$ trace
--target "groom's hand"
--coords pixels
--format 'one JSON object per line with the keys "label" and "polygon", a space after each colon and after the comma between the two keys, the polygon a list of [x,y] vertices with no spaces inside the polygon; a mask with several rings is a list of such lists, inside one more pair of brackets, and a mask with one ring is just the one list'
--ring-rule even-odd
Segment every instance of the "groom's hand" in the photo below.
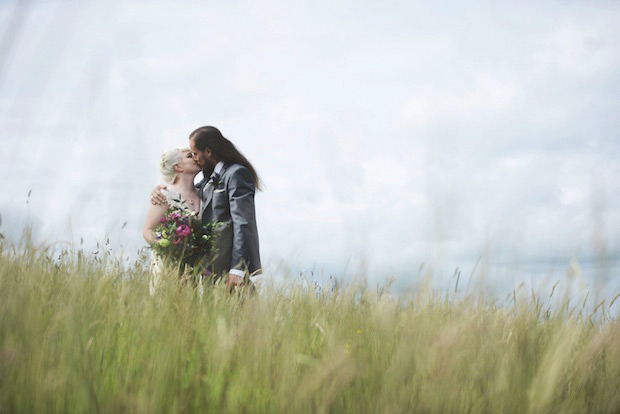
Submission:
{"label": "groom's hand", "polygon": [[226,281],[226,285],[230,290],[234,289],[234,287],[243,285],[244,281],[244,277],[231,273],[228,274]]}
{"label": "groom's hand", "polygon": [[162,189],[166,189],[166,187],[167,186],[159,185],[155,187],[151,193],[150,200],[151,204],[156,205],[161,205],[166,203],[166,198],[161,192]]}

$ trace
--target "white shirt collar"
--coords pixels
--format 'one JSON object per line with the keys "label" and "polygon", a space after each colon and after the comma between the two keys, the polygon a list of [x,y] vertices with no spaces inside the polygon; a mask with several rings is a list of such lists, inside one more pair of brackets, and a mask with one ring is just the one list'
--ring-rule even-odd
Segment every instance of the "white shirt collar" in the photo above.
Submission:
{"label": "white shirt collar", "polygon": [[212,171],[216,174],[219,174],[224,166],[226,164],[222,161],[219,161],[215,166],[214,170]]}

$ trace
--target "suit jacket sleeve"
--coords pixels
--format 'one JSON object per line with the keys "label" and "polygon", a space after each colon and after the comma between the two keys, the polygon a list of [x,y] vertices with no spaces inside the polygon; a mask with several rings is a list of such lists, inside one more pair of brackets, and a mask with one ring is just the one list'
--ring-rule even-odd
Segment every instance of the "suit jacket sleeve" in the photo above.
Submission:
{"label": "suit jacket sleeve", "polygon": [[246,270],[246,267],[253,268],[251,263],[253,250],[258,248],[258,238],[254,203],[255,187],[252,176],[247,168],[243,167],[236,170],[231,177],[228,186],[229,190],[228,192],[230,211],[232,222],[232,252],[231,265],[230,269],[235,269]]}

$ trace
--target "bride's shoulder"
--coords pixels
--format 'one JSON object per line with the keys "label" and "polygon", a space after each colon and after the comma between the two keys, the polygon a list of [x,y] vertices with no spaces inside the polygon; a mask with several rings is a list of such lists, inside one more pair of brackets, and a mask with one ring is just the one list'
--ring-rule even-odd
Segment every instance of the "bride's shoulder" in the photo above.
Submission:
{"label": "bride's shoulder", "polygon": [[170,207],[174,207],[182,209],[189,209],[185,200],[180,193],[174,190],[170,189],[162,189],[162,194],[164,194],[166,198],[167,202]]}
{"label": "bride's shoulder", "polygon": [[180,194],[171,189],[167,188],[162,188],[161,191],[161,193],[167,196],[170,195],[176,195]]}
{"label": "bride's shoulder", "polygon": [[168,204],[172,204],[172,202],[181,200],[181,196],[180,193],[170,189],[162,189],[161,191],[163,195],[167,198]]}

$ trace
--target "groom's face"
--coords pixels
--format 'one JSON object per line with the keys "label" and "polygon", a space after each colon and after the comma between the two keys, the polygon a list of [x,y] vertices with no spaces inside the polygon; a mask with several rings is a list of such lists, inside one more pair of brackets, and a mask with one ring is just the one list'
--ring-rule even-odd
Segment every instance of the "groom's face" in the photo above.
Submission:
{"label": "groom's face", "polygon": [[196,161],[201,168],[204,168],[206,162],[204,153],[196,148],[195,144],[193,139],[190,139],[189,144],[191,150],[193,155],[194,161]]}

